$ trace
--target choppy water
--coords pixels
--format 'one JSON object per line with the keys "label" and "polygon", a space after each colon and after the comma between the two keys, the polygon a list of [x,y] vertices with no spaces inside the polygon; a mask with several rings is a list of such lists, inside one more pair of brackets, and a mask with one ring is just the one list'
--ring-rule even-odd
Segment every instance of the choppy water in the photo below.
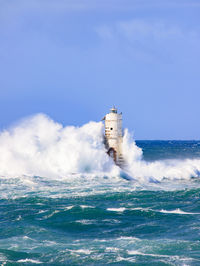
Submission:
{"label": "choppy water", "polygon": [[[137,141],[129,154],[133,159],[128,171],[135,179],[130,181],[125,180],[109,159],[104,157],[100,139],[92,142],[90,138],[85,137],[83,142],[78,136],[78,141],[82,141],[84,148],[84,160],[73,151],[73,160],[79,160],[72,163],[69,151],[64,159],[66,166],[61,169],[65,152],[61,148],[66,145],[67,138],[58,136],[56,140],[53,136],[53,141],[41,140],[41,134],[32,136],[28,135],[27,142],[34,142],[27,152],[26,142],[18,146],[15,139],[16,129],[11,129],[15,131],[4,132],[0,137],[0,144],[7,158],[0,157],[0,229],[0,261],[2,265],[105,265],[200,265],[200,183],[199,179],[200,161],[200,142],[168,141]],[[26,140],[26,127],[20,125],[20,133]],[[96,162],[92,152],[93,148],[101,163]],[[33,130],[33,126],[28,123],[28,130]],[[139,155],[140,151],[137,146],[143,150],[143,154]],[[54,156],[60,160],[52,159],[52,150]],[[70,145],[76,140],[70,138]],[[34,171],[41,175],[33,175]],[[73,134],[77,134],[73,128]],[[10,142],[16,148],[11,147]],[[100,154],[96,151],[100,148]],[[81,166],[81,170],[77,167]],[[98,171],[94,171],[96,167]]]}

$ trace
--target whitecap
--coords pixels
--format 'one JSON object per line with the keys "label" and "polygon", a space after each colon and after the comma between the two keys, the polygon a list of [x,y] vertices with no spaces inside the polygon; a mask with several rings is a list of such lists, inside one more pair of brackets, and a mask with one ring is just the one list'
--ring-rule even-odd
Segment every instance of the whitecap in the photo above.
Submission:
{"label": "whitecap", "polygon": [[49,210],[41,210],[37,213],[39,214],[47,212]]}
{"label": "whitecap", "polygon": [[60,212],[62,210],[56,210],[51,213],[51,214],[44,216],[44,219],[47,219],[51,217],[55,214]]}
{"label": "whitecap", "polygon": [[107,208],[108,211],[119,212],[123,212],[127,209],[123,207],[119,208]]}
{"label": "whitecap", "polygon": [[121,249],[114,247],[106,247],[106,251],[113,252],[117,252]]}
{"label": "whitecap", "polygon": [[124,257],[118,256],[116,260],[116,262],[125,261],[127,261],[132,263],[136,262],[135,258],[130,258],[132,257],[127,258],[126,256],[126,258]]}
{"label": "whitecap", "polygon": [[23,236],[23,239],[28,240],[33,240],[31,238],[27,236]]}
{"label": "whitecap", "polygon": [[126,240],[127,240],[131,242],[140,241],[141,239],[135,237],[127,236],[122,236],[118,238],[115,239],[117,240],[121,240],[119,241],[123,240],[121,241]]}
{"label": "whitecap", "polygon": [[145,256],[160,257],[171,257],[167,255],[153,254],[148,254],[135,250],[131,250],[126,252],[130,255],[140,255]]}
{"label": "whitecap", "polygon": [[43,263],[38,260],[28,259],[29,258],[25,259],[22,259],[17,261],[17,262],[22,263],[31,263],[39,264]]}
{"label": "whitecap", "polygon": [[72,205],[70,206],[68,206],[63,209],[65,210],[69,210],[73,208],[75,206]]}
{"label": "whitecap", "polygon": [[93,224],[97,222],[96,220],[91,220],[83,219],[81,220],[77,220],[76,223],[79,223],[87,225]]}
{"label": "whitecap", "polygon": [[22,216],[20,214],[16,219],[16,221],[18,221],[22,219]]}
{"label": "whitecap", "polygon": [[137,250],[131,250],[126,252],[130,255],[134,255],[138,256],[136,255],[143,256],[156,257],[165,258],[169,258],[173,260],[185,261],[189,261],[193,260],[193,258],[185,257],[183,257],[175,255],[165,255],[161,254],[145,253],[141,252]]}
{"label": "whitecap", "polygon": [[79,206],[83,209],[88,208],[94,208],[96,207],[85,205],[81,205]]}
{"label": "whitecap", "polygon": [[77,250],[73,250],[73,252],[78,253],[85,254],[89,254],[87,255],[91,254],[91,251],[87,249],[81,249]]}
{"label": "whitecap", "polygon": [[169,213],[173,214],[177,214],[190,215],[199,215],[200,213],[186,212],[181,210],[181,209],[178,208],[174,210],[165,210],[163,209],[159,211],[162,213],[166,213],[171,214]]}

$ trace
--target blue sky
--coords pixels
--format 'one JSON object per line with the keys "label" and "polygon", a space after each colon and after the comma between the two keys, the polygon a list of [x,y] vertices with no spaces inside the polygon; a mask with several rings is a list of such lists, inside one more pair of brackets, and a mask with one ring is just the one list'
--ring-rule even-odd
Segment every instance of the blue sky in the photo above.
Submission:
{"label": "blue sky", "polygon": [[101,0],[0,0],[0,128],[3,129],[19,119],[40,112],[45,113],[55,120],[66,125],[81,125],[91,120],[99,121],[114,103],[123,112],[124,126],[133,131],[136,139],[200,139],[200,44],[200,0],[192,0]]}

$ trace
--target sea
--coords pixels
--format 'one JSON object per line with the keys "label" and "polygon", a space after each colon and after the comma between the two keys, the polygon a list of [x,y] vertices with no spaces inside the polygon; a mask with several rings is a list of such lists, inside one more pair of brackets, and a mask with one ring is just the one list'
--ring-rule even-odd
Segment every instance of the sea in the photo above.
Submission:
{"label": "sea", "polygon": [[124,134],[123,150],[125,154],[126,164],[123,170],[116,166],[106,154],[102,136],[103,123],[90,122],[80,127],[64,126],[60,124],[43,114],[39,114],[21,121],[0,133],[0,265],[130,265],[200,265],[200,141],[135,141],[133,135],[126,130]]}

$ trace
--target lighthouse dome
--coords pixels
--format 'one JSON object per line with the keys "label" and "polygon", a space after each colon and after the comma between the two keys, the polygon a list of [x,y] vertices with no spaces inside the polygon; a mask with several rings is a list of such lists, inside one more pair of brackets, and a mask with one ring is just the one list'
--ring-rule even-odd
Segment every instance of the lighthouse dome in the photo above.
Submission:
{"label": "lighthouse dome", "polygon": [[116,109],[114,105],[110,110],[111,113],[117,113],[117,107]]}

